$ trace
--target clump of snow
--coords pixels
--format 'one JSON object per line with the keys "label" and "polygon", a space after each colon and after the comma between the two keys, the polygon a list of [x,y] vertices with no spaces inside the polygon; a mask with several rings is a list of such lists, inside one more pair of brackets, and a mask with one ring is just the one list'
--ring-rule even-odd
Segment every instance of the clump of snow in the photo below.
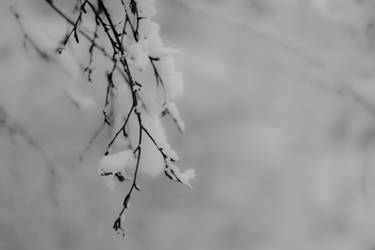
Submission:
{"label": "clump of snow", "polygon": [[156,13],[156,9],[154,5],[155,1],[156,0],[136,0],[137,6],[138,9],[142,17],[151,17],[155,15]]}
{"label": "clump of snow", "polygon": [[162,78],[163,77],[173,74],[175,71],[176,73],[175,61],[173,57],[169,56],[168,57],[164,57],[159,60],[157,64],[158,71]]}
{"label": "clump of snow", "polygon": [[180,115],[179,111],[175,103],[171,102],[167,102],[164,106],[164,111],[170,115],[176,124],[178,128],[181,132],[185,132],[186,127],[185,123],[182,119]]}
{"label": "clump of snow", "polygon": [[134,43],[129,47],[128,52],[128,54],[130,59],[136,67],[142,70],[143,69],[147,66],[149,62],[149,58],[147,54],[144,50],[142,44],[138,43]]}
{"label": "clump of snow", "polygon": [[103,156],[99,163],[98,170],[99,173],[103,178],[107,186],[110,190],[114,190],[115,186],[116,178],[115,174],[124,172],[127,169],[134,165],[134,155],[132,151],[133,150],[125,150],[120,152],[109,155],[107,155]]}
{"label": "clump of snow", "polygon": [[171,170],[181,183],[185,185],[191,189],[192,187],[190,183],[191,180],[195,178],[195,170],[193,169],[188,169],[182,172],[181,171],[178,167],[172,164],[170,164],[169,167]]}
{"label": "clump of snow", "polygon": [[166,96],[167,100],[174,100],[182,95],[184,90],[184,83],[183,76],[181,72],[176,71],[175,62],[174,60],[171,56],[161,57],[157,64],[157,67],[160,75],[163,80],[165,91]]}
{"label": "clump of snow", "polygon": [[184,91],[184,83],[183,76],[181,72],[174,72],[174,73],[165,77],[163,81],[164,81],[164,85],[167,99],[170,100],[174,100],[179,97],[181,97]]}
{"label": "clump of snow", "polygon": [[159,144],[158,144],[160,147],[162,152],[169,158],[175,161],[179,160],[179,156],[178,155],[172,148],[169,143],[165,140],[163,141],[159,141]]}
{"label": "clump of snow", "polygon": [[159,35],[160,25],[156,23],[149,19],[141,19],[139,23],[139,35],[141,40],[148,39],[150,36],[155,35]]}
{"label": "clump of snow", "polygon": [[104,172],[118,172],[122,171],[126,167],[128,163],[134,159],[132,150],[125,150],[114,154],[103,156],[99,164],[99,170],[103,171]]}
{"label": "clump of snow", "polygon": [[145,52],[150,56],[154,58],[158,58],[178,53],[181,51],[169,47],[165,47],[159,33],[160,26],[156,23],[149,19],[141,19],[139,23],[139,38],[140,38],[139,42],[142,46]]}
{"label": "clump of snow", "polygon": [[[153,116],[146,114],[142,116],[145,129],[151,134],[157,145],[157,147],[153,143],[153,148],[158,151],[160,150],[170,159],[172,159],[176,161],[179,160],[178,154],[175,152],[167,141],[166,133],[165,132],[161,121],[160,116]],[[160,169],[160,173],[161,171],[163,169]]]}

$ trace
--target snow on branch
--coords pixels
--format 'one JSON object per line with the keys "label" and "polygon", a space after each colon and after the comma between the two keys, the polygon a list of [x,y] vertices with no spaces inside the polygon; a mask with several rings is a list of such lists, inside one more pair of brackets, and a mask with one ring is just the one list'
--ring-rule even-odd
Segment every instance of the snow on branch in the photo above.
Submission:
{"label": "snow on branch", "polygon": [[[190,180],[196,175],[193,169],[182,171],[174,164],[178,159],[178,155],[168,143],[161,119],[168,114],[182,133],[186,128],[175,103],[176,99],[182,95],[184,82],[182,73],[177,70],[173,56],[180,51],[164,45],[159,33],[159,25],[151,19],[156,13],[155,0],[119,0],[115,1],[97,0],[77,0],[72,17],[63,10],[52,0],[44,0],[54,12],[71,26],[56,46],[55,53],[64,54],[67,47],[72,43],[81,43],[81,39],[87,40],[89,59],[86,66],[82,67],[82,72],[91,83],[93,70],[101,67],[94,67],[95,62],[94,57],[99,56],[109,60],[110,68],[102,70],[107,80],[103,108],[104,122],[83,152],[87,152],[88,148],[105,126],[109,126],[113,132],[103,156],[99,163],[98,171],[110,189],[114,189],[117,182],[131,181],[131,185],[124,198],[122,207],[112,227],[119,233],[125,235],[124,227],[125,211],[135,190],[140,191],[137,179],[140,172],[147,173],[153,176],[163,172],[170,179],[183,184],[191,188]],[[36,51],[43,51],[35,41],[29,39]],[[16,20],[20,21],[20,15],[13,9]],[[83,25],[90,22],[94,28],[88,29]],[[109,8],[117,4],[117,13]],[[154,74],[154,81],[150,81],[148,74]],[[30,35],[20,25],[26,37]],[[128,171],[132,171],[132,175],[128,176]],[[120,16],[113,14],[117,14],[120,9]]]}

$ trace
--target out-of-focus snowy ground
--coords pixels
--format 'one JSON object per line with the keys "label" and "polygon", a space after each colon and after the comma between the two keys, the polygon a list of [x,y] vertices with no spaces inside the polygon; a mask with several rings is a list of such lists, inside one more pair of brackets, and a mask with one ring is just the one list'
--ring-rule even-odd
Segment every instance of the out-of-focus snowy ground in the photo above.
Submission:
{"label": "out-of-focus snowy ground", "polygon": [[[157,0],[159,20],[165,43],[184,51],[177,59],[179,68],[185,73],[186,91],[179,104],[187,125],[187,132],[181,137],[170,123],[166,122],[171,142],[182,157],[181,168],[195,168],[197,173],[192,192],[162,176],[155,179],[141,178],[141,190],[134,198],[127,220],[127,234],[124,240],[110,229],[121,204],[124,189],[111,193],[97,176],[96,167],[108,139],[104,132],[88,153],[83,163],[79,163],[78,156],[102,120],[100,110],[103,100],[104,78],[93,85],[82,80],[77,86],[97,101],[97,107],[82,114],[68,99],[61,88],[72,79],[55,65],[41,62],[31,49],[26,53],[22,46],[22,36],[8,8],[11,0],[0,2],[0,103],[8,112],[43,148],[57,169],[56,179],[52,178],[40,154],[19,136],[11,137],[5,128],[0,129],[0,250],[87,249],[178,250],[237,249],[282,250],[287,249],[370,250],[375,248],[375,174],[373,152],[375,148],[375,27],[375,10],[373,0],[311,0],[193,1]],[[40,26],[59,27],[53,15],[45,16],[48,7],[41,8],[42,0],[28,1],[30,17],[39,17]]]}

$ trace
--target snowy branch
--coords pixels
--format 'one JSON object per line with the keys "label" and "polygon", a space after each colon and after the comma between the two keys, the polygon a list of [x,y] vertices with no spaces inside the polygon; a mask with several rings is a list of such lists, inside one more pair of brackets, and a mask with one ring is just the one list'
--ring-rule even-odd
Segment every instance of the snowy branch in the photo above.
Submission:
{"label": "snowy branch", "polygon": [[[68,15],[51,0],[44,0],[54,12],[71,26],[54,51],[61,55],[72,38],[79,44],[82,37],[89,42],[88,52],[89,58],[88,65],[83,68],[83,72],[91,83],[94,62],[94,52],[98,51],[101,55],[109,60],[111,67],[106,72],[106,86],[103,111],[104,121],[87,145],[80,156],[81,160],[105,126],[111,127],[114,133],[105,150],[104,155],[99,164],[99,172],[112,190],[115,186],[115,182],[131,179],[132,183],[124,198],[122,208],[112,227],[119,233],[124,235],[123,222],[125,218],[125,213],[134,190],[140,191],[137,180],[140,170],[155,176],[160,170],[153,165],[154,170],[147,170],[148,166],[143,166],[140,159],[147,157],[151,147],[158,152],[163,160],[164,173],[169,178],[191,188],[190,181],[195,175],[194,170],[189,170],[182,172],[174,164],[179,158],[168,143],[160,124],[161,116],[170,115],[180,131],[184,131],[185,126],[174,102],[183,92],[183,81],[182,74],[176,70],[174,61],[171,55],[177,52],[177,50],[165,47],[159,35],[159,26],[150,19],[156,12],[154,5],[154,0],[117,0],[122,8],[122,20],[118,23],[104,0],[77,0],[73,18]],[[150,68],[155,77],[155,84],[151,84],[139,75],[147,73],[146,68]],[[94,30],[87,30],[82,25],[86,20],[96,24]],[[20,15],[13,9],[14,14],[24,34],[28,35],[20,20]],[[28,39],[37,52],[42,51],[37,43]],[[135,166],[132,177],[128,177],[126,172],[131,166]],[[118,82],[116,74],[122,77],[122,82]],[[127,95],[123,92],[125,87]],[[120,141],[127,142],[122,145]],[[48,54],[44,58],[50,58]]]}

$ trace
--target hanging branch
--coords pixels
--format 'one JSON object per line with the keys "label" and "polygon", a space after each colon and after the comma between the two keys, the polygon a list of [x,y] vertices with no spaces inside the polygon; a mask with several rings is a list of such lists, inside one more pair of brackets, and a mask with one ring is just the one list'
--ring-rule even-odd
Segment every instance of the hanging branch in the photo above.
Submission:
{"label": "hanging branch", "polygon": [[[145,7],[145,2],[140,8],[139,1],[133,0],[126,1],[119,0],[123,8],[123,19],[119,22],[115,22],[104,0],[77,0],[74,14],[77,18],[71,18],[51,0],[44,0],[52,9],[72,27],[62,41],[56,52],[61,53],[73,36],[76,43],[78,44],[81,36],[89,42],[89,62],[83,71],[88,74],[88,81],[92,80],[91,76],[94,50],[98,51],[105,57],[110,60],[111,68],[106,73],[106,80],[107,84],[103,110],[104,120],[103,124],[96,132],[81,155],[81,159],[105,126],[114,126],[115,114],[112,103],[115,97],[116,87],[114,80],[115,72],[122,76],[129,89],[131,101],[131,105],[124,118],[120,127],[114,134],[107,146],[102,161],[106,161],[111,157],[119,156],[112,153],[114,143],[118,141],[121,136],[128,140],[129,135],[128,126],[130,120],[134,118],[138,128],[138,141],[133,145],[128,145],[128,149],[122,152],[124,166],[131,158],[135,160],[135,166],[132,178],[132,183],[124,198],[121,209],[113,225],[113,229],[124,236],[125,232],[122,223],[132,195],[135,190],[140,191],[137,181],[143,150],[142,146],[145,138],[149,139],[164,160],[164,173],[168,178],[190,187],[189,180],[194,177],[194,170],[188,170],[182,173],[173,163],[178,160],[178,156],[166,142],[159,141],[146,125],[144,119],[148,114],[148,109],[141,97],[144,85],[135,80],[133,66],[137,60],[141,58],[148,60],[140,61],[142,66],[146,63],[152,67],[156,83],[156,90],[163,93],[163,103],[154,105],[160,105],[160,117],[165,114],[170,114],[182,132],[182,121],[173,102],[177,95],[176,93],[169,93],[174,84],[181,84],[181,73],[175,71],[173,62],[169,57],[168,66],[168,77],[180,80],[176,83],[170,81],[168,91],[162,74],[158,70],[158,63],[162,64],[162,58],[153,56],[145,50],[146,37],[140,38],[140,21],[144,20],[150,26],[155,25],[149,20],[153,10],[152,1]],[[101,177],[115,177],[120,182],[126,179],[118,169],[102,170]],[[86,16],[92,18],[95,25],[95,31],[87,31],[80,26]],[[132,57],[132,45],[124,45],[126,41],[130,41],[140,50]],[[98,39],[111,47],[111,53],[106,48],[98,43]],[[168,50],[163,47],[160,38],[158,45],[164,51]]]}

